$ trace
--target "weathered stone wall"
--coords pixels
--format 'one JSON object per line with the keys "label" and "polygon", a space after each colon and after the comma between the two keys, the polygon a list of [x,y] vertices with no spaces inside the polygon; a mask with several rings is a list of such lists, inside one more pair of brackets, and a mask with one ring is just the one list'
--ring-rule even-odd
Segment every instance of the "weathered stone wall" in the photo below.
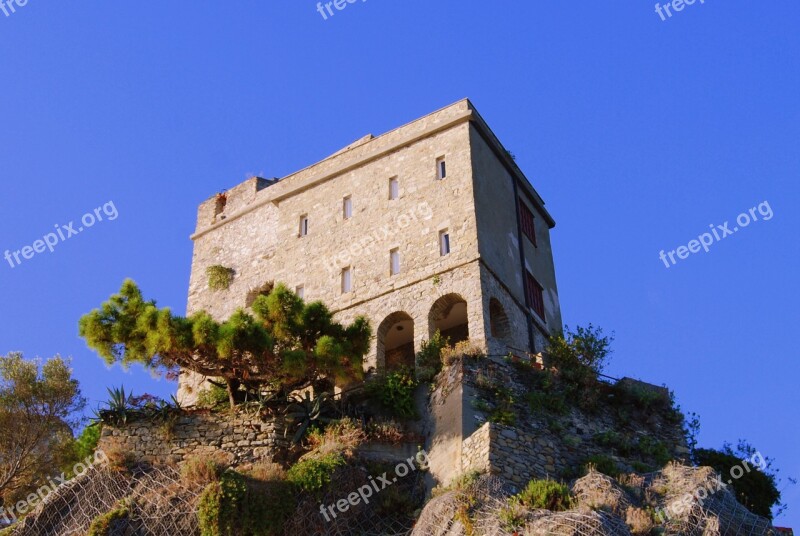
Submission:
{"label": "weathered stone wall", "polygon": [[[517,232],[514,197],[506,191],[512,177],[486,143],[499,144],[466,99],[378,137],[366,137],[328,158],[278,181],[253,178],[227,191],[225,205],[214,195],[199,207],[189,288],[188,314],[203,310],[222,320],[247,303],[247,297],[269,281],[283,282],[293,289],[302,286],[306,300],[321,300],[333,310],[338,320],[347,322],[359,315],[367,316],[375,331],[392,313],[403,312],[412,317],[414,350],[432,333],[431,311],[438,298],[454,294],[467,303],[469,337],[478,344],[488,345],[488,278],[496,277],[481,268],[481,262],[501,276],[498,293],[515,330],[506,341],[494,340],[498,353],[509,343],[526,350],[529,346],[521,286],[519,250],[510,251]],[[560,331],[560,315],[549,247],[549,229],[540,199],[517,168],[515,173],[534,204],[542,224],[536,227],[540,248],[532,253],[532,270],[546,289],[547,325],[538,326],[537,337],[542,341],[548,330]],[[222,264],[235,272],[228,290],[214,291],[208,288],[207,267]],[[203,378],[187,372],[181,376],[181,402],[192,404]],[[383,368],[380,342],[375,340],[365,362],[367,367]],[[352,269],[352,292],[341,293],[341,269]],[[442,257],[439,250],[439,232],[448,229],[451,253]],[[389,254],[396,248],[400,255],[400,274],[390,275]],[[399,180],[399,198],[389,200],[389,180]],[[447,178],[438,180],[436,161],[446,158]],[[352,201],[352,216],[345,219],[342,204],[347,195]],[[308,215],[308,236],[299,236],[300,217]],[[476,138],[476,124],[491,143]]]}
{"label": "weathered stone wall", "polygon": [[479,390],[474,387],[479,373],[510,388],[518,402],[514,407],[518,419],[512,427],[486,421],[486,417],[467,396],[463,402],[465,422],[471,420],[480,426],[476,431],[464,437],[460,452],[461,471],[487,471],[500,476],[516,486],[522,486],[533,478],[558,478],[584,463],[589,456],[598,455],[609,457],[622,468],[633,469],[634,458],[613,454],[612,448],[599,442],[597,437],[607,432],[628,433],[636,437],[646,436],[649,440],[665,444],[674,459],[684,459],[688,453],[681,425],[670,421],[655,413],[642,417],[623,419],[610,407],[599,406],[595,412],[587,414],[574,407],[565,415],[545,415],[531,412],[524,400],[524,394],[530,389],[520,383],[519,375],[511,365],[499,360],[484,359],[476,362],[454,364],[462,381],[463,390],[477,398]]}
{"label": "weathered stone wall", "polygon": [[[529,339],[527,321],[525,310],[524,297],[522,302],[508,290],[495,275],[488,266],[482,263],[481,268],[482,302],[483,310],[487,312],[485,316],[488,353],[492,355],[506,355],[510,351],[515,354],[523,353],[529,349]],[[502,320],[495,318],[495,333],[492,332],[493,313],[497,314],[492,306],[492,299],[497,301],[505,318],[506,325],[504,326]],[[507,333],[503,329],[507,326]]]}
{"label": "weathered stone wall", "polygon": [[461,472],[462,460],[462,444],[464,437],[469,434],[464,432],[464,398],[463,369],[459,366],[446,367],[443,372],[437,376],[437,386],[430,395],[428,408],[429,414],[429,427],[426,448],[428,453],[430,473],[438,483],[446,485]]}
{"label": "weathered stone wall", "polygon": [[[561,330],[561,315],[550,235],[549,215],[543,207],[543,203],[536,193],[529,194],[520,186],[515,193],[512,171],[497,154],[497,149],[488,142],[485,135],[473,126],[470,130],[471,153],[473,162],[474,187],[476,198],[475,203],[479,246],[481,258],[517,304],[525,307],[525,298],[523,282],[525,275],[520,257],[520,244],[524,255],[524,266],[543,287],[545,318],[540,320],[534,313],[531,317],[535,328],[536,345],[534,349],[540,351],[548,334]],[[517,227],[517,196],[534,214],[535,245],[524,234],[520,237]]]}
{"label": "weathered stone wall", "polygon": [[232,416],[228,413],[197,413],[184,413],[170,428],[160,422],[148,420],[138,420],[121,427],[104,425],[100,442],[100,449],[118,449],[135,454],[137,458],[147,462],[176,463],[194,455],[223,451],[232,455],[235,463],[267,458],[271,460],[280,450],[289,446],[290,438],[284,438],[284,429],[281,420],[262,420],[241,415]]}

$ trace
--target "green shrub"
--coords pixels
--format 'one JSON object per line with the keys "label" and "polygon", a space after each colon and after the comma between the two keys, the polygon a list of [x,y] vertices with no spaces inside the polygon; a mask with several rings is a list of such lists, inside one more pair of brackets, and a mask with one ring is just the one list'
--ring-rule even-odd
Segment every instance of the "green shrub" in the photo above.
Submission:
{"label": "green shrub", "polygon": [[229,406],[229,396],[226,389],[214,384],[210,384],[208,388],[203,388],[201,389],[197,399],[197,406],[202,408],[211,409],[215,409],[220,407]]}
{"label": "green shrub", "polygon": [[596,328],[591,324],[587,327],[578,326],[574,332],[565,326],[566,336],[558,335],[550,338],[547,353],[554,365],[561,370],[572,372],[576,377],[581,377],[587,374],[595,376],[601,373],[607,364],[610,353],[610,345],[613,340],[613,336],[604,336],[602,328]]}
{"label": "green shrub", "polygon": [[617,463],[611,457],[603,455],[594,455],[589,457],[584,461],[583,468],[583,475],[589,470],[590,466],[599,472],[615,478],[620,474],[621,470]]}
{"label": "green shrub", "polygon": [[508,426],[512,426],[516,424],[517,415],[512,409],[501,407],[495,409],[488,414],[487,421]]}
{"label": "green shrub", "polygon": [[502,527],[508,532],[518,534],[519,527],[525,523],[525,509],[519,502],[511,501],[510,503],[500,508],[498,515]]}
{"label": "green shrub", "polygon": [[639,461],[632,461],[631,466],[635,472],[640,473],[647,473],[652,472],[656,470],[653,466],[647,464]]}
{"label": "green shrub", "polygon": [[234,534],[237,510],[246,490],[246,484],[242,476],[232,471],[228,471],[221,476],[219,480],[208,484],[201,495],[198,507],[198,519],[201,532],[201,536],[226,536]]}
{"label": "green shrub", "polygon": [[63,462],[61,468],[67,478],[71,478],[75,476],[74,469],[77,463],[92,457],[96,449],[99,442],[102,427],[102,423],[96,422],[84,428],[80,435],[71,444]]}
{"label": "green shrub", "polygon": [[430,340],[423,340],[421,344],[421,348],[416,357],[416,367],[418,378],[422,381],[429,381],[441,371],[442,367],[442,351],[448,344],[448,339],[442,336],[439,330],[436,331]]}
{"label": "green shrub", "polygon": [[412,372],[407,369],[402,369],[389,373],[368,385],[368,392],[372,398],[377,398],[386,409],[395,416],[402,419],[414,419],[418,418],[414,396],[415,389],[419,384]]}
{"label": "green shrub", "polygon": [[465,491],[473,487],[478,481],[481,476],[481,472],[473,471],[466,472],[459,475],[451,481],[449,485],[445,487],[438,486],[432,490],[432,494],[434,497],[449,491]]}
{"label": "green shrub", "polygon": [[386,489],[379,495],[376,507],[376,513],[380,516],[395,516],[399,514],[408,517],[412,516],[417,506],[417,504],[408,492],[397,486],[393,486]]}
{"label": "green shrub", "polygon": [[201,496],[198,507],[198,519],[202,536],[276,536],[282,534],[285,521],[295,508],[291,484],[281,481],[262,483],[255,482],[234,471],[225,471],[219,480],[211,483],[207,486]]}
{"label": "green shrub", "polygon": [[128,506],[120,502],[114,510],[98,516],[91,522],[87,536],[106,536],[112,534],[112,530],[117,522],[125,520],[129,516]]}
{"label": "green shrub", "polygon": [[206,272],[208,279],[208,285],[210,289],[215,291],[222,290],[226,290],[229,288],[233,278],[234,270],[230,268],[220,265],[214,265],[207,268]]}
{"label": "green shrub", "polygon": [[668,462],[672,460],[672,455],[669,449],[665,443],[653,439],[649,436],[643,436],[639,438],[638,448],[640,456],[647,460],[653,460],[659,468],[664,467]]}
{"label": "green shrub", "polygon": [[511,503],[521,505],[529,509],[544,509],[552,511],[562,511],[569,510],[573,505],[573,501],[568,487],[564,484],[551,480],[531,480],[528,484],[525,489],[511,499]]}
{"label": "green shrub", "polygon": [[547,426],[549,430],[555,434],[560,435],[565,431],[565,426],[560,420],[552,418],[547,418]]}
{"label": "green shrub", "polygon": [[562,393],[554,392],[548,392],[536,390],[527,393],[525,398],[532,413],[549,413],[557,415],[563,415],[569,413],[569,407]]}
{"label": "green shrub", "polygon": [[480,396],[473,399],[472,404],[476,409],[486,414],[488,421],[511,426],[516,423],[517,416],[514,405],[515,400],[513,391],[504,385],[497,379],[490,374],[480,371],[475,375],[474,384]]}
{"label": "green shrub", "polygon": [[[772,519],[773,515],[772,508],[776,506],[778,515],[785,507],[781,502],[781,495],[778,484],[777,470],[772,468],[773,460],[768,457],[763,457],[757,450],[744,440],[740,440],[735,451],[727,442],[721,450],[711,449],[696,449],[694,457],[697,464],[701,466],[710,466],[724,478],[730,478],[733,467],[739,467],[743,474],[738,478],[732,479],[732,487],[738,501],[754,513]],[[756,464],[753,460],[763,462]]]}
{"label": "green shrub", "polygon": [[288,480],[304,491],[313,492],[321,491],[325,487],[330,484],[332,475],[338,467],[345,465],[344,457],[338,453],[333,453],[317,458],[310,458],[301,461],[290,468],[287,474]]}

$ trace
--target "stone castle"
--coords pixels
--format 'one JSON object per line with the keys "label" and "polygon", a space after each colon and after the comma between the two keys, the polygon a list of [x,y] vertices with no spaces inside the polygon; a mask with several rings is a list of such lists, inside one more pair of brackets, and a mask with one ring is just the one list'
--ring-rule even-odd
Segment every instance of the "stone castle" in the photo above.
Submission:
{"label": "stone castle", "polygon": [[[203,310],[222,321],[238,308],[247,306],[272,282],[283,282],[307,300],[320,300],[330,307],[339,321],[349,322],[361,314],[369,319],[377,335],[364,365],[379,372],[401,365],[413,366],[415,350],[438,329],[454,343],[467,338],[493,355],[541,351],[549,334],[561,331],[561,318],[550,235],[555,223],[537,192],[469,100],[463,100],[375,138],[370,134],[319,162],[279,180],[254,177],[202,203],[198,209],[187,314]],[[211,290],[207,271],[211,266],[224,267],[234,276],[226,290]],[[191,403],[203,378],[191,373],[183,373],[180,382],[180,398]]]}
{"label": "stone castle", "polygon": [[[415,354],[438,329],[454,342],[468,339],[487,359],[460,359],[447,363],[425,394],[418,390],[422,418],[409,426],[423,444],[405,442],[390,448],[372,445],[382,454],[404,459],[421,447],[427,449],[432,481],[444,484],[471,470],[495,475],[518,487],[530,479],[564,475],[591,457],[609,454],[608,438],[625,438],[626,445],[649,444],[645,457],[617,456],[612,462],[628,468],[644,461],[656,467],[655,452],[681,460],[687,452],[680,419],[669,419],[673,412],[615,408],[605,401],[591,413],[574,406],[555,413],[531,407],[529,383],[515,365],[523,361],[538,369],[549,335],[561,332],[562,326],[550,237],[554,223],[542,200],[470,102],[464,100],[378,137],[367,136],[320,162],[282,179],[253,178],[199,205],[187,314],[203,310],[222,321],[281,281],[307,300],[322,300],[341,322],[349,323],[361,314],[369,319],[376,333],[364,366],[377,372],[415,365]],[[159,423],[137,423],[136,428],[103,432],[107,440],[121,441],[127,450],[154,460],[179,460],[220,449],[240,461],[275,458],[288,448],[285,424],[279,415],[259,424],[246,415],[220,417],[200,412],[188,414],[179,421],[174,437],[165,442]],[[617,398],[628,392],[647,392],[652,404],[667,408],[671,406],[668,390],[627,379],[614,387]],[[203,387],[204,377],[185,371],[181,374],[179,398],[184,405],[192,405]],[[513,415],[502,422],[490,414],[502,402]],[[225,273],[224,286],[213,284],[213,271]],[[504,403],[494,393],[500,388],[505,394]],[[611,386],[597,387],[609,396]]]}

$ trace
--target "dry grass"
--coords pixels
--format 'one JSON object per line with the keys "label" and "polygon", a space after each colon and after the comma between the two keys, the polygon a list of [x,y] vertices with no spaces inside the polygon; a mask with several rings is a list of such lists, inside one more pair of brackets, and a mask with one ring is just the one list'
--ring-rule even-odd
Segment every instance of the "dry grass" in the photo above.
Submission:
{"label": "dry grass", "polygon": [[382,443],[397,444],[405,440],[406,434],[401,424],[394,420],[388,420],[386,421],[375,421],[370,423],[367,428],[367,436],[370,441],[374,441]]}
{"label": "dry grass", "polygon": [[626,523],[630,528],[633,535],[648,535],[653,528],[654,524],[651,515],[645,510],[631,506],[629,506],[625,514],[626,518]]}
{"label": "dry grass", "polygon": [[588,474],[574,482],[572,489],[580,505],[595,510],[603,510],[621,515],[626,511],[631,503],[625,492],[614,479],[590,467]]}
{"label": "dry grass", "polygon": [[443,348],[441,352],[441,357],[444,364],[448,366],[452,364],[462,357],[467,358],[481,358],[485,356],[485,351],[477,345],[468,340],[457,343],[453,346]]}
{"label": "dry grass", "polygon": [[225,453],[218,451],[205,454],[198,454],[189,458],[181,464],[181,480],[184,484],[192,486],[205,486],[212,482],[217,481],[226,468],[230,466],[230,458]]}
{"label": "dry grass", "polygon": [[240,470],[245,475],[262,482],[267,482],[286,481],[286,472],[280,464],[262,460],[249,465],[241,467]]}
{"label": "dry grass", "polygon": [[309,435],[308,440],[311,447],[318,455],[322,456],[332,453],[343,453],[350,456],[359,445],[366,441],[367,437],[359,423],[352,419],[348,418],[343,419],[331,424],[322,432],[314,432]]}
{"label": "dry grass", "polygon": [[128,472],[137,462],[135,455],[132,450],[125,445],[123,441],[116,437],[109,437],[103,441],[102,449],[108,460],[108,467],[113,470],[119,472]]}

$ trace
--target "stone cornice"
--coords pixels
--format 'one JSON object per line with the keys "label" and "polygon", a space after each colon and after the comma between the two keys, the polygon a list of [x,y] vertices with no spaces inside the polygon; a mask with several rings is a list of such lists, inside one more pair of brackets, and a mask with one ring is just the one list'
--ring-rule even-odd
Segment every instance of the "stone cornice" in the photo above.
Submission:
{"label": "stone cornice", "polygon": [[[517,178],[528,197],[547,219],[550,228],[556,224],[544,207],[544,202],[469,100],[464,99],[451,105],[363,143],[356,144],[306,168],[285,177],[273,185],[258,192],[256,201],[229,215],[224,219],[191,235],[190,239],[195,240],[267,204],[277,205],[282,201],[343,174],[358,168],[409,145],[447,130],[466,122],[471,122],[478,130],[510,173]],[[427,121],[431,122],[422,129],[413,128]],[[332,165],[323,169],[322,164],[332,162]],[[438,114],[443,117],[435,119]],[[313,172],[319,166],[319,171]]]}

